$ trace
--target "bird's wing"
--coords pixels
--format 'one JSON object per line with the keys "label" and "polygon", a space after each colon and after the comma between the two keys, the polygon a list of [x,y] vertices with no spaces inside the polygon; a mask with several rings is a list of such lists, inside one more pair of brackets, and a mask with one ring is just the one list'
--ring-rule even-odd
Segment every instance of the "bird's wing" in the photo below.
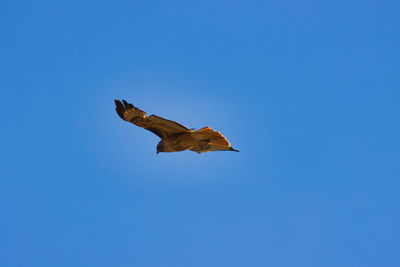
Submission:
{"label": "bird's wing", "polygon": [[116,110],[119,116],[124,120],[132,123],[143,128],[148,130],[152,132],[158,136],[162,139],[167,137],[173,134],[191,131],[191,130],[180,124],[176,122],[169,120],[165,119],[155,115],[147,116],[145,112],[137,108],[124,100],[120,101],[115,99]]}

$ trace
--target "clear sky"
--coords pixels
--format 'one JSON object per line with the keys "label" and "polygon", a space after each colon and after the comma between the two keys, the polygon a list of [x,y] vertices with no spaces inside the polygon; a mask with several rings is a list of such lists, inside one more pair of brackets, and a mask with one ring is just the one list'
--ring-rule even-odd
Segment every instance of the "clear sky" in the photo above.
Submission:
{"label": "clear sky", "polygon": [[[2,1],[0,12],[1,142],[0,165],[0,266],[327,266],[400,266],[400,81],[400,1],[320,1],[314,0],[230,1],[11,1]],[[156,155],[157,136],[120,119],[115,112],[113,99],[125,99],[147,112],[177,121],[190,128],[209,126],[223,133],[240,152],[212,152],[199,155],[189,151]]]}

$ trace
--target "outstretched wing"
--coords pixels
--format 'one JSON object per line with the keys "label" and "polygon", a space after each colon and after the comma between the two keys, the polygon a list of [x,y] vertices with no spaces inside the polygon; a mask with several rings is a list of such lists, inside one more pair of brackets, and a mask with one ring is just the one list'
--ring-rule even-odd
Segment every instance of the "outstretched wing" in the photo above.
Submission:
{"label": "outstretched wing", "polygon": [[192,131],[179,123],[162,118],[155,115],[147,116],[145,112],[137,108],[124,100],[120,101],[115,99],[116,111],[120,117],[124,120],[132,123],[138,126],[148,130],[152,132],[158,136],[162,139],[167,137],[173,134]]}

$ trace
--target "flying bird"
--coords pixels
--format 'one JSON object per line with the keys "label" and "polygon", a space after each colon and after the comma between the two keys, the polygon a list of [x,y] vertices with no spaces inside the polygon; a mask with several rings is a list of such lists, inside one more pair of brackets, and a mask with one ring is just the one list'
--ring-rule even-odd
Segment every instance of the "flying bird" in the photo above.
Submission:
{"label": "flying bird", "polygon": [[220,133],[214,130],[209,127],[205,127],[198,130],[189,129],[182,125],[176,122],[162,118],[156,115],[146,116],[146,113],[124,100],[120,101],[115,99],[116,110],[117,114],[125,121],[130,122],[136,125],[152,132],[161,138],[161,140],[157,146],[157,154],[160,152],[175,152],[189,150],[199,153],[214,151],[239,151],[231,147],[227,139]]}

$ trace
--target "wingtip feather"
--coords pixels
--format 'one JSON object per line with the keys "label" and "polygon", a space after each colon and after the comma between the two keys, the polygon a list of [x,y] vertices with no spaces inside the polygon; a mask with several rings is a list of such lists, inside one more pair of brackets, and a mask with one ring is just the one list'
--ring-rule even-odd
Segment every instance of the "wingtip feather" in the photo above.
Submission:
{"label": "wingtip feather", "polygon": [[122,103],[118,100],[114,100],[116,107],[115,109],[117,113],[121,119],[124,119],[124,116],[123,116],[125,109]]}

